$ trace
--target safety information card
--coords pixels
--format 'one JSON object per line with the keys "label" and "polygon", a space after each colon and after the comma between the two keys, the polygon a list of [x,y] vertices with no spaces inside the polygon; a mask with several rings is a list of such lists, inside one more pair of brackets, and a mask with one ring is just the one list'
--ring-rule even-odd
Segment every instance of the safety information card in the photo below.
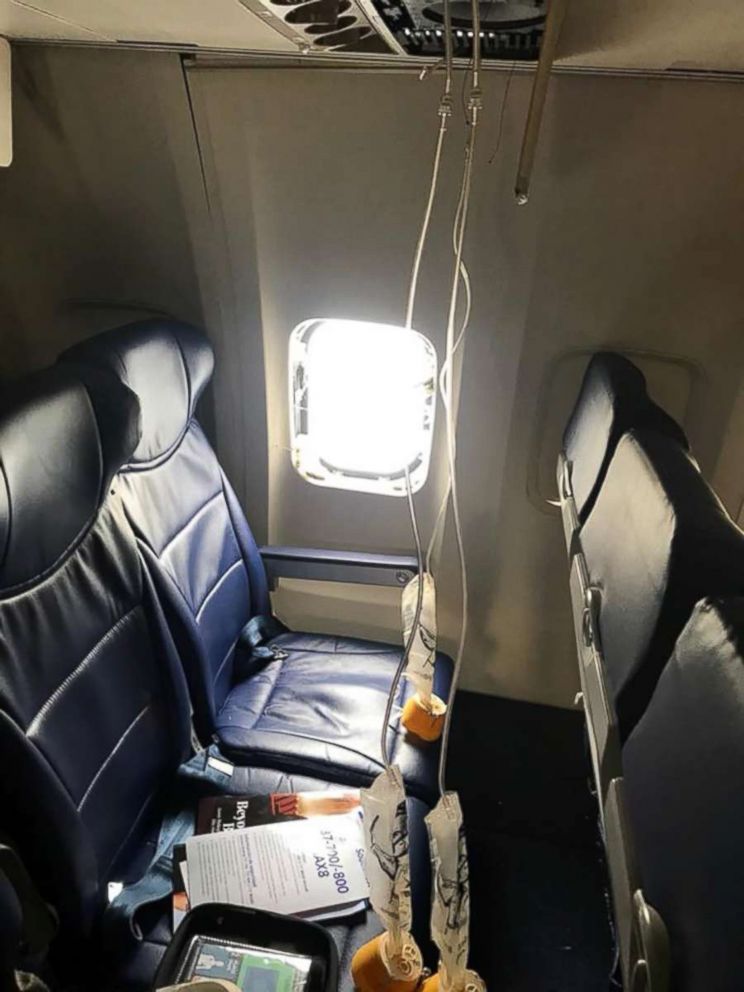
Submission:
{"label": "safety information card", "polygon": [[369,891],[363,868],[364,842],[361,815],[358,809],[352,813],[271,824],[248,829],[193,836],[186,842],[186,854],[189,898],[192,908],[203,903],[213,902],[252,907],[285,914],[308,915],[324,912],[341,914],[368,897]]}

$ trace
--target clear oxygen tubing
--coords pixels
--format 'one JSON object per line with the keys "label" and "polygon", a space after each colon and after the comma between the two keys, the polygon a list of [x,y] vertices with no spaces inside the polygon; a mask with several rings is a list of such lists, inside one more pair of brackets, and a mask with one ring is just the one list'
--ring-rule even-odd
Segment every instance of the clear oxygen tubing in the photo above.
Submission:
{"label": "clear oxygen tubing", "polygon": [[472,0],[473,34],[474,55],[471,87],[468,105],[468,136],[466,142],[460,198],[461,207],[455,216],[455,234],[456,254],[447,327],[446,358],[440,378],[440,390],[446,414],[446,437],[452,511],[460,569],[462,606],[461,630],[454,665],[449,704],[446,711],[439,758],[439,791],[443,796],[446,790],[446,768],[454,698],[462,666],[468,621],[468,578],[460,512],[456,465],[456,411],[454,405],[455,324],[460,280],[460,268],[468,217],[473,163],[479,115],[482,108],[482,95],[480,89],[480,16],[479,0]]}
{"label": "clear oxygen tubing", "polygon": [[421,262],[428,235],[433,208],[436,196],[441,163],[442,150],[452,108],[453,55],[450,5],[448,0],[444,6],[445,58],[445,82],[438,109],[440,120],[426,208],[414,256],[407,302],[405,327],[410,330],[412,324]]}
{"label": "clear oxygen tubing", "polygon": [[[443,537],[444,521],[450,495],[450,481],[448,472],[447,484],[438,511],[432,531],[426,554],[426,571],[432,573],[433,561],[436,543]],[[465,296],[465,307],[458,334],[454,344],[453,356],[457,353],[466,333],[469,323],[471,311],[472,295],[469,271],[462,257],[460,263],[460,273]],[[464,186],[460,195],[455,217],[452,234],[453,244],[453,253],[457,258],[457,235],[463,203]],[[440,390],[444,369],[444,365],[440,373]]]}
{"label": "clear oxygen tubing", "polygon": [[380,746],[384,764],[387,769],[391,766],[387,744],[387,734],[395,696],[403,673],[407,664],[417,631],[423,602],[423,555],[417,518],[415,511],[408,467],[405,467],[406,493],[415,544],[419,577],[416,606],[412,626],[399,663],[388,695],[382,728]]}
{"label": "clear oxygen tubing", "polygon": [[[442,151],[449,118],[452,112],[453,49],[451,23],[450,0],[444,0],[445,56],[445,82],[438,109],[440,120],[428,197],[421,229],[414,256],[406,309],[406,327],[411,329],[421,262],[428,235],[440,170]],[[423,589],[424,561],[418,524],[410,481],[409,469],[405,467],[406,494],[412,530],[416,547],[419,582],[416,606],[412,627],[394,677],[388,697],[383,725],[381,729],[381,752],[385,766],[390,767],[389,753],[387,746],[387,734],[395,696],[416,636],[423,602]]]}
{"label": "clear oxygen tubing", "polygon": [[436,146],[428,199],[423,222],[415,253],[408,295],[405,325],[407,329],[411,329],[420,267],[429,228],[437,187],[444,139],[447,131],[448,119],[451,113],[451,98],[443,96],[439,106],[440,124]]}
{"label": "clear oxygen tubing", "polygon": [[[449,480],[440,504],[426,554],[426,572],[433,572],[435,551],[437,543],[442,537],[445,516],[448,505],[450,492]],[[460,328],[454,347],[454,353],[456,354],[464,338],[469,325],[472,297],[469,273],[465,261],[461,260],[461,274],[465,298],[465,309]],[[510,90],[511,83],[517,62],[513,62],[509,74],[502,99],[499,117],[497,138],[495,148],[488,161],[489,165],[493,164],[500,150],[506,106]],[[457,231],[459,214],[462,208],[462,194],[456,213],[455,223],[453,227],[453,253],[457,253]]]}
{"label": "clear oxygen tubing", "polygon": [[[462,620],[460,637],[454,667],[452,685],[454,691],[461,668],[467,629],[468,590],[466,565],[459,506],[456,472],[456,418],[452,398],[452,384],[455,353],[463,339],[468,323],[471,305],[471,291],[469,277],[463,280],[466,291],[466,312],[456,339],[455,332],[458,288],[461,277],[462,254],[467,223],[477,120],[477,112],[471,112],[462,181],[453,231],[453,242],[455,253],[455,273],[450,301],[447,332],[447,356],[439,376],[439,387],[446,415],[447,451],[449,483],[441,505],[435,529],[439,527],[451,497],[461,576],[462,600]],[[387,732],[395,694],[409,657],[419,621],[423,599],[423,579],[424,565],[418,523],[410,483],[410,476],[407,468],[405,472],[407,498],[416,548],[418,569],[420,578],[416,606],[412,628],[393,681],[387,703],[381,738],[381,749],[384,762],[388,767]],[[447,706],[439,766],[439,786],[441,793],[445,791],[444,780],[452,707]],[[426,555],[429,560],[435,534]]]}

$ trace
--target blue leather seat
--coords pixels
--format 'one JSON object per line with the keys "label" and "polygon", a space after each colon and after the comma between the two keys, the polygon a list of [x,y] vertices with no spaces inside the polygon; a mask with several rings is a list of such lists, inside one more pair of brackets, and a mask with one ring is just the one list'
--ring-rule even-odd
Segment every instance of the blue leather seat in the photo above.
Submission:
{"label": "blue leather seat", "polygon": [[677,639],[696,602],[706,596],[732,596],[744,594],[744,538],[700,473],[688,453],[675,441],[653,431],[630,431],[620,440],[592,510],[581,529],[580,538],[591,585],[598,590],[601,603],[598,620],[600,644],[609,694],[615,709],[621,740],[625,740],[645,709]]}
{"label": "blue leather seat", "polygon": [[139,415],[136,396],[105,376],[82,385],[68,370],[58,368],[31,378],[4,395],[0,420],[0,460],[4,471],[0,500],[0,762],[0,829],[13,839],[28,867],[60,912],[63,925],[79,933],[89,933],[102,908],[106,883],[121,870],[156,804],[160,788],[189,753],[189,715],[187,691],[176,653],[162,625],[154,621],[156,606],[118,495],[108,495],[115,473],[137,444]]}
{"label": "blue leather seat", "polygon": [[[254,671],[241,672],[241,634],[252,617],[271,616],[267,582],[258,550],[236,498],[193,412],[213,370],[213,351],[201,331],[175,321],[150,320],[105,332],[65,352],[59,360],[112,371],[137,394],[142,412],[142,437],[119,477],[123,501],[157,585],[187,671],[198,733],[205,742],[215,736],[224,752],[235,762],[266,765],[363,786],[382,769],[379,739],[389,688],[401,654],[401,647],[332,636],[285,632],[266,641],[275,658]],[[395,715],[389,732],[390,751],[401,768],[410,792],[429,801],[435,798],[438,746],[408,741]],[[452,667],[449,658],[437,656],[436,693],[448,698]],[[401,706],[412,689],[403,682],[397,701]]]}
{"label": "blue leather seat", "polygon": [[585,371],[579,394],[563,435],[563,453],[570,467],[570,482],[579,522],[583,523],[591,512],[618,442],[624,433],[632,429],[649,429],[672,438],[684,448],[688,447],[687,439],[681,427],[649,397],[644,375],[628,358],[611,352],[598,352],[592,356]]}
{"label": "blue leather seat", "polygon": [[646,710],[623,749],[626,808],[644,897],[660,912],[668,932],[671,957],[670,988],[678,992],[740,992],[744,970],[743,910],[744,854],[741,841],[744,828],[744,672],[744,599],[700,602],[683,631]]}
{"label": "blue leather seat", "polygon": [[[0,708],[0,831],[15,847],[41,891],[59,913],[61,929],[54,956],[58,971],[99,990],[105,985],[95,974],[99,929],[109,881],[134,882],[146,870],[176,769],[190,753],[190,706],[182,666],[123,508],[123,486],[115,476],[140,443],[138,399],[113,376],[88,370],[84,383],[72,367],[58,366],[7,389],[0,404]],[[122,972],[118,982],[113,978],[114,958],[103,960],[113,988],[147,989],[170,930],[168,918],[158,906],[142,943],[118,948]],[[426,932],[429,886],[423,802],[409,801],[418,933]],[[270,792],[294,785],[309,789],[326,787],[327,783],[305,778],[289,781],[280,770],[235,768],[228,791],[238,794]],[[344,955],[381,927],[372,913],[333,928]]]}

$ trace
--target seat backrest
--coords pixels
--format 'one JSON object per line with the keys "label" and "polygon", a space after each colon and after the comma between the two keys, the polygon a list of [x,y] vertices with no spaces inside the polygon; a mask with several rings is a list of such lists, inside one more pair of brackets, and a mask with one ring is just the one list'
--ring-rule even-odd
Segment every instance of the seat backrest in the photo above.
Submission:
{"label": "seat backrest", "polygon": [[623,748],[626,808],[645,899],[660,912],[669,933],[672,972],[670,986],[676,992],[738,992],[744,973],[744,899],[744,791],[740,785],[744,779],[744,599],[698,603],[666,666],[647,709]]}
{"label": "seat backrest", "polygon": [[241,508],[193,411],[213,371],[213,354],[205,335],[191,326],[174,321],[150,320],[111,330],[79,344],[62,355],[60,360],[112,371],[138,395],[143,428],[140,442],[119,476],[126,510],[150,565],[174,631],[190,683],[197,729],[204,741],[213,732],[215,717],[233,681],[235,647],[242,628],[253,617],[270,611],[265,570]]}
{"label": "seat backrest", "polygon": [[563,452],[570,466],[571,486],[580,523],[585,521],[593,506],[619,439],[630,429],[652,429],[676,439],[679,444],[687,448],[687,440],[681,427],[649,397],[644,375],[628,358],[611,352],[600,352],[592,356],[586,369],[579,394],[563,435]]}
{"label": "seat backrest", "polygon": [[686,451],[674,441],[652,431],[632,431],[620,440],[594,507],[579,533],[591,585],[600,589],[599,632],[608,688],[616,712],[620,737],[624,740],[646,707],[662,669],[696,602],[706,596],[744,595],[744,535],[730,518]]}
{"label": "seat backrest", "polygon": [[5,391],[0,408],[0,788],[0,832],[9,837],[45,896],[55,905],[68,932],[86,933],[102,909],[106,887],[144,827],[161,787],[188,753],[189,729],[188,696],[175,652],[157,615],[154,598],[119,496],[111,490],[115,473],[134,448],[139,435],[137,398],[114,378],[100,373],[83,384],[72,369],[57,367],[34,376]]}

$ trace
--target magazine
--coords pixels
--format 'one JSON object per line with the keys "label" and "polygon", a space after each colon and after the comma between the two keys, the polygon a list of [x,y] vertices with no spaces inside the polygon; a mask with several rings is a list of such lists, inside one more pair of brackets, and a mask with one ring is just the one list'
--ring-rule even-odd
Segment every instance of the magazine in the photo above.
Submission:
{"label": "magazine", "polygon": [[277,793],[255,796],[224,796],[203,798],[199,803],[196,830],[197,834],[213,833],[271,823],[289,821],[319,815],[333,815],[347,813],[360,808],[360,792],[356,789],[311,792]]}
{"label": "magazine", "polygon": [[[289,823],[313,817],[345,815],[361,809],[359,789],[339,789],[304,792],[284,792],[253,796],[220,796],[203,798],[198,805],[196,835],[211,834],[239,830],[275,823]],[[174,849],[173,923],[174,931],[190,908],[188,868],[185,844],[181,844]],[[302,915],[315,920],[328,919],[361,911],[366,907],[366,898]]]}

